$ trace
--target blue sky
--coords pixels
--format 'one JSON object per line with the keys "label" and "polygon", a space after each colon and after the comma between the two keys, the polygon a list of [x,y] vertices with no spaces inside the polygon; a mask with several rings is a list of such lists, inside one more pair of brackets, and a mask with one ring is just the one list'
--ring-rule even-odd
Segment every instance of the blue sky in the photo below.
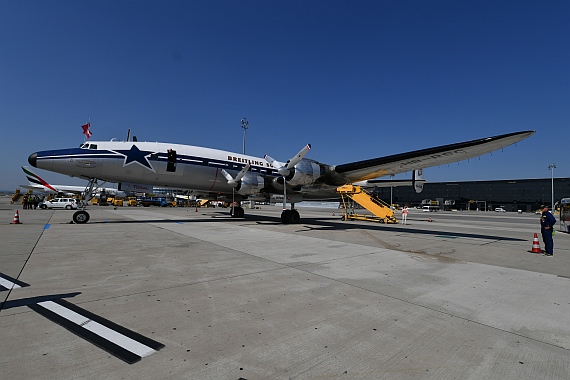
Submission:
{"label": "blue sky", "polygon": [[[0,189],[14,190],[25,178],[20,168],[34,151],[77,146],[84,141],[80,126],[90,120],[94,140],[125,139],[129,127],[140,141],[166,141],[241,152],[243,140],[240,119],[248,118],[246,153],[286,161],[307,143],[313,144],[308,157],[333,165],[517,131],[536,130],[536,135],[514,146],[481,158],[424,170],[427,181],[451,181],[550,177],[549,164],[556,163],[555,177],[570,177],[570,2],[566,1],[227,1],[55,1],[5,1],[0,4],[0,161]],[[39,170],[39,174],[52,183],[78,184],[82,181]]]}

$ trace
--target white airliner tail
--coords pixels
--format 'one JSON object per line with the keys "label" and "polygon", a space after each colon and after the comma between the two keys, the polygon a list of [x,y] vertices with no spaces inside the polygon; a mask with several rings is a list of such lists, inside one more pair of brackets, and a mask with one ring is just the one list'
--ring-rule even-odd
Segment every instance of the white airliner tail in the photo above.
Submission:
{"label": "white airliner tail", "polygon": [[31,189],[41,190],[49,192],[58,193],[58,189],[51,185],[40,177],[40,176],[35,173],[28,167],[23,166],[22,169],[26,175],[28,180],[29,186],[21,185],[26,188]]}

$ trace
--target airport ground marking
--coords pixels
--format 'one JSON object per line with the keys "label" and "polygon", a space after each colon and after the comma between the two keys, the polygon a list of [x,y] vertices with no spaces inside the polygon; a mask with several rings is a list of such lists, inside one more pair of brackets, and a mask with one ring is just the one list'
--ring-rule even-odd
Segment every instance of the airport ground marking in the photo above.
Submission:
{"label": "airport ground marking", "polygon": [[[47,297],[37,297],[28,300],[14,301],[8,301],[1,305],[11,304],[11,307],[20,306],[27,306],[39,314],[63,327],[69,331],[106,351],[129,364],[133,364],[163,348],[164,344],[153,340],[99,316],[62,299],[66,295],[61,295],[57,298],[52,300]],[[0,291],[10,290],[25,287],[30,285],[0,273]]]}
{"label": "airport ground marking", "polygon": [[13,289],[30,286],[28,284],[20,281],[0,272],[0,291],[8,290]]}
{"label": "airport ground marking", "polygon": [[36,304],[27,306],[35,311],[84,339],[92,343],[122,360],[130,364],[136,363],[145,357],[159,350],[165,346],[160,343],[114,323],[77,306],[67,301],[61,300],[40,302]]}

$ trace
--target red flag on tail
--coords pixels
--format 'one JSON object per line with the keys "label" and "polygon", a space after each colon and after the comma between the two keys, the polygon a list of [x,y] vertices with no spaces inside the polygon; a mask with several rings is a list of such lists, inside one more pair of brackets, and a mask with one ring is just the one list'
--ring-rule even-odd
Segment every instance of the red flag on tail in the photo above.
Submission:
{"label": "red flag on tail", "polygon": [[81,126],[83,130],[83,134],[87,136],[86,137],[88,140],[92,135],[91,131],[90,130],[90,122],[89,122],[86,124]]}

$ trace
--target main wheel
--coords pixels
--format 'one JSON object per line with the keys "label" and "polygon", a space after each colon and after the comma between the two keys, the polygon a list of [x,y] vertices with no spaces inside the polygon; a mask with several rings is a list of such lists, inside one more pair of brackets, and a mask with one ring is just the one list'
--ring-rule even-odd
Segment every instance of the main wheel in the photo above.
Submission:
{"label": "main wheel", "polygon": [[88,222],[90,218],[89,214],[85,211],[81,210],[74,213],[73,218],[74,223],[79,224],[84,224]]}
{"label": "main wheel", "polygon": [[290,222],[290,224],[298,224],[300,221],[300,215],[297,210],[291,210],[289,214]]}
{"label": "main wheel", "polygon": [[283,224],[298,224],[300,221],[300,216],[297,210],[283,210],[282,214],[281,215],[281,220]]}
{"label": "main wheel", "polygon": [[236,206],[230,209],[230,215],[233,217],[239,218],[243,218],[245,214],[245,213],[244,209],[240,206]]}

